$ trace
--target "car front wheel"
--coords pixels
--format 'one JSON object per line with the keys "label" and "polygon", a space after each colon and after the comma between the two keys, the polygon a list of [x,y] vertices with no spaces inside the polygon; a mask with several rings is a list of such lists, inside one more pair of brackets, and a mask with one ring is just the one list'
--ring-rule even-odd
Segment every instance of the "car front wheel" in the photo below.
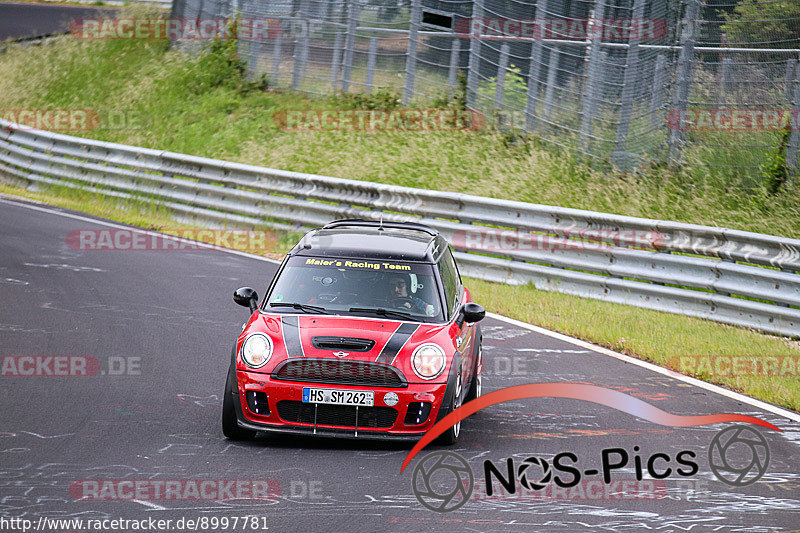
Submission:
{"label": "car front wheel", "polygon": [[[439,442],[444,445],[451,445],[455,444],[460,434],[461,420],[445,431],[439,438]],[[454,394],[451,406],[450,412],[454,411],[461,406],[462,385],[461,372],[459,371],[457,376]]]}
{"label": "car front wheel", "polygon": [[225,389],[223,397],[222,422],[222,428],[224,436],[231,440],[235,441],[252,439],[256,435],[255,431],[243,428],[238,425],[236,413],[233,401],[239,401],[238,394],[234,394],[231,376],[235,376],[235,372],[229,372],[226,381]]}

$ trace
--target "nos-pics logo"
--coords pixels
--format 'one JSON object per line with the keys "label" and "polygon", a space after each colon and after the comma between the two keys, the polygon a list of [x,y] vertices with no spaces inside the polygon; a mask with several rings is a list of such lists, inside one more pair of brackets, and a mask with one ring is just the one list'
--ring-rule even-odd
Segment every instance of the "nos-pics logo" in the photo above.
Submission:
{"label": "nos-pics logo", "polygon": [[[487,495],[493,495],[493,481],[497,481],[508,493],[515,494],[518,485],[526,490],[540,491],[552,483],[565,489],[579,484],[583,478],[597,477],[607,485],[612,483],[614,471],[633,466],[637,480],[642,480],[645,473],[652,478],[658,480],[673,476],[693,477],[699,470],[695,452],[688,450],[679,451],[673,458],[663,452],[646,456],[638,454],[639,447],[634,445],[633,454],[622,448],[610,448],[602,451],[599,468],[579,469],[577,456],[569,452],[557,453],[551,461],[540,457],[530,456],[517,465],[511,457],[496,464],[489,460],[484,461],[484,481]],[[429,453],[418,462],[412,473],[412,489],[419,502],[428,509],[438,512],[448,512],[458,509],[471,498],[475,484],[475,476],[468,462],[458,454],[446,450]],[[744,486],[752,484],[762,477],[767,469],[770,457],[767,441],[759,431],[747,425],[734,425],[718,432],[712,440],[708,450],[708,462],[712,471],[719,480],[731,486]]]}

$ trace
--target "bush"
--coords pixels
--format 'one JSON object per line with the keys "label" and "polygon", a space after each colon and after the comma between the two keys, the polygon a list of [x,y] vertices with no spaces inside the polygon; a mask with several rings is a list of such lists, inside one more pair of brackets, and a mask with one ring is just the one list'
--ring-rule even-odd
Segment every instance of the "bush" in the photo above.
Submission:
{"label": "bush", "polygon": [[787,129],[782,136],[780,144],[774,152],[768,155],[767,159],[761,167],[761,175],[764,179],[763,187],[771,194],[776,194],[789,179],[790,175],[789,169],[786,163],[786,155],[789,137],[791,133],[791,129]]}
{"label": "bush", "polygon": [[201,53],[198,58],[191,67],[187,69],[185,82],[188,89],[195,94],[202,94],[212,89],[221,88],[233,89],[242,94],[246,94],[258,90],[265,90],[269,87],[266,76],[251,80],[247,76],[248,69],[246,63],[239,58],[236,39],[225,39],[215,38]]}
{"label": "bush", "polygon": [[401,99],[396,93],[385,90],[381,90],[371,93],[341,93],[333,97],[337,106],[346,109],[371,110],[388,110],[400,108],[401,103]]}

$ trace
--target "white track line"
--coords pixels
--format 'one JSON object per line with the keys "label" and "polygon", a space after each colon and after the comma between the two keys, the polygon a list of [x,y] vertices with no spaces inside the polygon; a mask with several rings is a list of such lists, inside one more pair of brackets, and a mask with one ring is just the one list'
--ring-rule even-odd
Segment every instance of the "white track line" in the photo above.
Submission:
{"label": "white track line", "polygon": [[[684,375],[648,362],[637,359],[582,340],[577,339],[511,318],[498,314],[487,312],[487,316],[500,321],[526,329],[582,347],[638,366],[726,397],[791,420],[800,423],[800,414],[789,411],[773,405],[701,380]],[[13,205],[64,217],[119,229],[124,229],[141,233],[169,238],[188,240],[154,231],[135,228],[101,220],[32,205],[22,198],[18,201],[14,201],[4,198],[0,198],[0,203],[9,203]],[[211,245],[203,242],[196,241],[198,247],[206,248],[280,265],[280,261],[266,257]]]}

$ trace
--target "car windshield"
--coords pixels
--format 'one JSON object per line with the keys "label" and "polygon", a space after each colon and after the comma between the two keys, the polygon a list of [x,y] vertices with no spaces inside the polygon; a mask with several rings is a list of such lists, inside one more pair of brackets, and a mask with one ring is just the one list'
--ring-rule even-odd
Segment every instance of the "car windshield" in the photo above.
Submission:
{"label": "car windshield", "polygon": [[378,260],[306,257],[290,257],[270,293],[264,309],[271,312],[322,314],[339,314],[427,322],[443,322],[442,308],[433,273],[433,266],[428,264]]}

